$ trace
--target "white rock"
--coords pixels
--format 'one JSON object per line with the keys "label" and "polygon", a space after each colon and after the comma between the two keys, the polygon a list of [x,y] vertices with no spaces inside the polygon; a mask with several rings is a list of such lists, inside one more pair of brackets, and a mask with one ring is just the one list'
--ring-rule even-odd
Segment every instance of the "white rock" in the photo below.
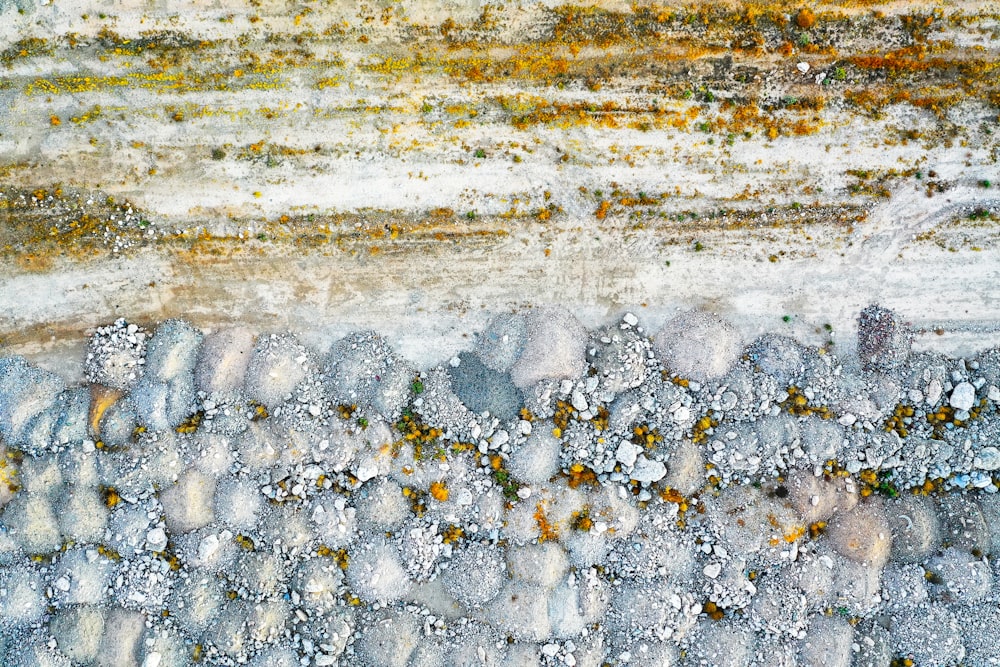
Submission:
{"label": "white rock", "polygon": [[211,534],[202,539],[198,548],[198,556],[200,561],[205,562],[209,561],[215,554],[218,550],[220,545],[219,539],[216,534]]}
{"label": "white rock", "polygon": [[988,386],[988,392],[987,394],[990,401],[996,402],[1000,402],[1000,388],[993,385]]}
{"label": "white rock", "polygon": [[953,390],[950,397],[950,405],[957,410],[968,411],[975,405],[975,389],[972,384],[965,382],[961,382]]}
{"label": "white rock", "polygon": [[642,483],[651,483],[661,480],[666,474],[666,468],[664,464],[660,462],[647,459],[644,455],[640,455],[638,458],[631,474],[631,478]]}
{"label": "white rock", "polygon": [[147,544],[152,551],[161,551],[167,546],[167,537],[163,528],[158,527],[148,531],[146,538]]}
{"label": "white rock", "polygon": [[584,394],[579,390],[574,390],[572,393],[572,405],[575,410],[582,412],[587,410],[589,406]]}
{"label": "white rock", "polygon": [[806,62],[800,62],[795,66],[799,72],[804,74],[808,72],[811,66]]}
{"label": "white rock", "polygon": [[158,667],[161,661],[161,654],[154,652],[147,654],[142,664],[142,667]]}
{"label": "white rock", "polygon": [[626,466],[630,467],[634,465],[639,454],[643,451],[641,447],[630,442],[626,441],[620,444],[615,452],[616,460]]}
{"label": "white rock", "polygon": [[850,413],[846,413],[838,419],[838,423],[844,426],[850,426],[854,424],[857,420],[856,416]]}
{"label": "white rock", "polygon": [[627,312],[623,317],[623,321],[630,326],[636,326],[638,323],[638,319],[632,312]]}
{"label": "white rock", "polygon": [[703,569],[703,573],[709,578],[714,579],[718,577],[721,572],[722,568],[721,564],[717,562],[714,562],[709,564]]}
{"label": "white rock", "polygon": [[377,476],[378,472],[378,468],[375,462],[370,458],[363,461],[358,467],[356,472],[356,476],[359,481],[365,482]]}
{"label": "white rock", "polygon": [[934,379],[929,382],[926,389],[926,400],[927,404],[932,406],[936,404],[940,398],[943,390],[940,381]]}
{"label": "white rock", "polygon": [[985,470],[995,470],[1000,469],[1000,450],[995,447],[986,447],[978,453],[974,461],[975,467]]}
{"label": "white rock", "polygon": [[689,408],[685,406],[679,406],[673,413],[673,418],[676,423],[681,424],[688,421],[691,416],[691,412]]}

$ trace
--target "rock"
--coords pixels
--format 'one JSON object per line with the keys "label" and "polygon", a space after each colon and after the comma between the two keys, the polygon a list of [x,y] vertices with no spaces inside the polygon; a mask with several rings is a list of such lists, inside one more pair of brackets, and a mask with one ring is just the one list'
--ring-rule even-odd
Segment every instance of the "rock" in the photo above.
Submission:
{"label": "rock", "polygon": [[130,325],[122,318],[111,325],[97,329],[90,341],[85,366],[85,373],[89,381],[114,389],[121,390],[129,390],[142,375],[146,343],[146,332],[135,325]]}
{"label": "rock", "polygon": [[160,496],[168,529],[173,533],[186,533],[206,525],[214,519],[214,508],[215,479],[192,469],[181,475],[176,484],[161,492]]}
{"label": "rock", "polygon": [[523,444],[516,448],[511,455],[509,469],[517,480],[530,484],[537,485],[547,483],[558,471],[560,447],[560,440],[552,434],[551,423],[541,427],[533,429]]}
{"label": "rock", "polygon": [[742,353],[743,344],[740,334],[731,324],[713,314],[702,311],[689,311],[667,322],[654,337],[654,348],[670,370],[687,379],[701,381],[716,379],[726,374]]}
{"label": "rock", "polygon": [[856,506],[853,510],[836,514],[830,522],[828,535],[835,550],[842,555],[856,562],[865,564],[874,568],[880,568],[889,557],[892,540],[892,530],[881,505],[870,498],[865,504]]}
{"label": "rock", "polygon": [[475,349],[483,364],[493,370],[505,373],[509,371],[522,353],[527,337],[527,321],[525,316],[520,314],[496,315],[490,322],[485,330],[476,337]]}
{"label": "rock", "polygon": [[616,451],[616,460],[626,466],[630,467],[634,465],[638,456],[643,450],[643,448],[628,441],[623,441],[618,447]]}
{"label": "rock", "polygon": [[49,624],[50,631],[61,651],[76,662],[91,663],[97,658],[105,623],[104,615],[100,609],[89,605],[75,608],[63,609],[53,616]]}
{"label": "rock", "polygon": [[130,667],[138,664],[137,655],[145,628],[145,617],[141,613],[120,608],[115,608],[110,611],[104,627],[104,632],[98,653],[100,667]]}
{"label": "rock", "polygon": [[1000,451],[995,447],[986,447],[977,454],[974,460],[974,465],[979,469],[991,471],[1000,468]]}
{"label": "rock", "polygon": [[583,374],[586,369],[585,351],[587,338],[587,331],[568,310],[560,307],[544,307],[533,310],[527,317],[527,335],[522,353],[510,370],[514,384],[524,389],[546,379],[553,380],[574,379]]}
{"label": "rock", "polygon": [[950,405],[956,410],[965,411],[971,410],[975,403],[975,389],[972,384],[965,382],[961,382],[952,391],[949,401]]}
{"label": "rock", "polygon": [[168,382],[183,375],[189,375],[193,372],[203,337],[201,333],[189,324],[181,320],[167,320],[160,325],[149,341],[146,349],[145,376],[163,382]]}
{"label": "rock", "polygon": [[565,551],[555,542],[546,542],[541,544],[531,544],[521,547],[513,547],[508,550],[507,564],[511,580],[536,587],[553,588],[564,578],[569,564]]}
{"label": "rock", "polygon": [[520,391],[514,384],[509,375],[488,368],[478,356],[466,352],[458,354],[459,364],[450,366],[447,371],[455,394],[469,410],[477,414],[487,412],[503,421],[508,421],[516,417],[523,403],[523,397]]}
{"label": "rock", "polygon": [[849,667],[852,663],[852,653],[851,646],[854,635],[854,628],[847,620],[838,616],[828,616],[819,615],[814,616],[805,637],[800,643],[801,667]]}
{"label": "rock", "polygon": [[295,337],[289,334],[263,336],[259,339],[249,361],[246,373],[245,385],[248,396],[273,410],[285,401],[286,397],[294,391],[299,382],[306,377],[308,370],[307,362],[309,357],[305,348],[299,344]]}
{"label": "rock", "polygon": [[226,395],[236,394],[243,385],[248,365],[254,345],[254,336],[248,329],[234,328],[220,331],[206,336],[200,348],[199,355],[195,369],[195,377],[197,388],[210,394],[214,393]]}
{"label": "rock", "polygon": [[11,445],[18,446],[24,444],[33,418],[54,406],[64,388],[62,380],[58,376],[30,365],[23,357],[0,358],[0,435]]}
{"label": "rock", "polygon": [[637,460],[630,476],[633,479],[643,484],[651,483],[661,480],[666,474],[666,466],[660,462],[647,459],[644,455],[640,455]]}
{"label": "rock", "polygon": [[497,550],[478,544],[474,544],[459,553],[451,560],[448,569],[442,571],[440,577],[446,590],[459,602],[469,608],[475,608],[486,604],[495,598],[508,579],[507,569],[502,556]]}
{"label": "rock", "polygon": [[904,494],[899,499],[886,503],[886,511],[893,535],[893,541],[891,549],[891,556],[894,560],[905,563],[918,563],[925,559],[940,542],[941,534],[941,527],[932,503],[927,497]]}
{"label": "rock", "polygon": [[892,311],[873,304],[861,311],[858,321],[858,353],[864,370],[885,372],[897,369],[905,362],[909,355],[912,341],[912,334],[902,321],[900,321]]}

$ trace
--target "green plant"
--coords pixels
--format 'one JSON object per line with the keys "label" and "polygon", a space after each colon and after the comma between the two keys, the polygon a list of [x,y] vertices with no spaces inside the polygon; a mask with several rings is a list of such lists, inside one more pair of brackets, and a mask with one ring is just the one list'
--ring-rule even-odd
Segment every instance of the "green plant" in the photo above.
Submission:
{"label": "green plant", "polygon": [[479,148],[475,150],[474,156],[477,158],[484,158],[486,157],[486,153],[485,149]]}
{"label": "green plant", "polygon": [[421,380],[418,378],[413,381],[411,388],[415,394],[421,394],[424,390],[424,385]]}

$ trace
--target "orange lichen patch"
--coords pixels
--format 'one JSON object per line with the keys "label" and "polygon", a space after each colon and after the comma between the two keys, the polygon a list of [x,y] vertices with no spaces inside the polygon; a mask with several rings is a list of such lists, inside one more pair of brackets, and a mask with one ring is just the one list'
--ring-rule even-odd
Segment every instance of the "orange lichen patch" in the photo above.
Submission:
{"label": "orange lichen patch", "polygon": [[402,495],[410,501],[411,510],[415,515],[419,517],[423,516],[427,509],[426,502],[426,492],[408,487],[402,488]]}
{"label": "orange lichen patch", "polygon": [[787,391],[789,396],[778,405],[791,414],[797,416],[807,416],[816,415],[824,419],[830,419],[835,416],[833,412],[825,406],[814,406],[810,404],[807,396],[795,386],[790,386]]}
{"label": "orange lichen patch", "polygon": [[253,551],[255,547],[254,541],[248,536],[241,534],[239,534],[234,537],[234,542],[244,550],[247,551]]}
{"label": "orange lichen patch", "polygon": [[[8,452],[4,452],[0,459],[0,484],[11,494],[17,493],[21,488],[17,478],[19,474],[19,470],[14,466]],[[9,459],[12,463],[7,463]]]}
{"label": "orange lichen patch", "polygon": [[102,487],[101,492],[102,499],[106,507],[110,509],[116,507],[122,500],[115,488],[109,486],[107,487]]}
{"label": "orange lichen patch", "polygon": [[176,432],[184,434],[190,434],[196,432],[198,429],[204,416],[204,411],[200,411],[185,419],[181,424],[176,427]]}
{"label": "orange lichen patch", "polygon": [[572,529],[586,532],[590,531],[593,526],[593,521],[590,516],[590,508],[586,506],[578,511],[574,511],[571,515],[570,525]]}
{"label": "orange lichen patch", "polygon": [[[553,422],[560,433],[567,428],[570,419],[576,415],[576,412],[570,403],[562,400],[557,401],[555,412],[553,416]],[[558,434],[556,437],[560,437]]]}
{"label": "orange lichen patch", "polygon": [[26,37],[16,42],[1,52],[0,53],[0,63],[8,66],[17,60],[51,54],[55,50],[49,44],[46,39],[34,37]]}
{"label": "orange lichen patch", "polygon": [[927,496],[943,490],[946,480],[943,478],[926,479],[921,486],[913,487],[912,492],[915,495]]}
{"label": "orange lichen patch", "polygon": [[773,514],[768,514],[767,519],[772,528],[779,531],[779,536],[774,536],[769,539],[769,545],[772,547],[777,547],[783,542],[790,544],[803,537],[807,532],[807,527],[803,525],[788,525],[780,520]]}
{"label": "orange lichen patch", "polygon": [[683,520],[684,513],[689,509],[689,505],[687,499],[676,489],[670,487],[666,487],[659,493],[660,497],[663,501],[673,503],[678,506],[678,514],[680,519]]}
{"label": "orange lichen patch", "polygon": [[724,617],[724,611],[713,601],[709,600],[702,605],[702,611],[714,621],[721,621]]}
{"label": "orange lichen patch", "polygon": [[596,474],[592,469],[577,461],[571,465],[567,474],[569,487],[574,489],[583,484],[587,484],[597,486],[598,482]]}
{"label": "orange lichen patch", "polygon": [[663,437],[659,430],[655,428],[651,429],[647,424],[640,424],[633,427],[631,441],[636,444],[644,447],[650,450],[663,441]]}
{"label": "orange lichen patch", "polygon": [[444,502],[448,500],[449,496],[449,491],[445,483],[441,481],[437,481],[432,483],[431,483],[429,491],[430,495],[439,502]]}
{"label": "orange lichen patch", "polygon": [[438,440],[443,434],[442,430],[424,423],[419,414],[411,411],[403,414],[394,426],[404,436],[400,444],[404,442],[409,443],[413,446],[415,459],[423,460],[425,454],[424,447],[436,445]]}
{"label": "orange lichen patch", "polygon": [[816,22],[816,15],[810,8],[803,8],[797,13],[795,21],[798,27],[804,29],[809,29],[815,26]]}
{"label": "orange lichen patch", "polygon": [[533,515],[539,530],[539,535],[538,540],[540,543],[550,540],[554,540],[558,538],[558,529],[556,525],[550,523],[546,516],[543,503],[540,502],[536,504],[535,514]]}
{"label": "orange lichen patch", "polygon": [[590,419],[596,431],[604,431],[608,426],[610,416],[610,412],[603,406],[598,406],[596,410],[596,415]]}
{"label": "orange lichen patch", "polygon": [[599,220],[604,220],[606,217],[611,207],[611,202],[604,200],[599,203],[598,207],[594,213],[595,217]]}
{"label": "orange lichen patch", "polygon": [[460,527],[453,524],[447,526],[442,533],[442,540],[444,544],[454,544],[460,541],[464,536],[464,530]]}
{"label": "orange lichen patch", "polygon": [[902,438],[906,438],[909,434],[907,426],[914,414],[914,407],[900,403],[895,408],[892,415],[888,417],[884,426],[884,430],[888,432],[894,432]]}
{"label": "orange lichen patch", "polygon": [[697,420],[692,428],[690,437],[695,444],[701,444],[707,441],[708,437],[713,429],[718,426],[718,420],[714,418],[712,410],[708,410],[705,414]]}
{"label": "orange lichen patch", "polygon": [[270,416],[266,406],[252,401],[249,405],[251,412],[251,421],[258,421],[266,419]]}
{"label": "orange lichen patch", "polygon": [[349,555],[345,549],[334,550],[325,545],[321,544],[316,548],[316,555],[320,557],[330,558],[336,561],[340,569],[346,570],[349,564]]}
{"label": "orange lichen patch", "polygon": [[99,545],[97,548],[98,553],[102,556],[108,559],[113,561],[117,561],[121,560],[121,555],[114,548],[103,545]]}
{"label": "orange lichen patch", "polygon": [[827,527],[827,522],[823,521],[817,521],[810,524],[808,528],[810,537],[812,539],[816,539],[824,533]]}
{"label": "orange lichen patch", "polygon": [[520,411],[519,415],[521,419],[530,423],[534,421],[535,417],[531,411],[527,407],[522,407]]}
{"label": "orange lichen patch", "polygon": [[90,385],[90,392],[91,398],[89,414],[89,421],[91,434],[98,435],[100,431],[100,422],[105,412],[121,398],[123,392],[97,384]]}

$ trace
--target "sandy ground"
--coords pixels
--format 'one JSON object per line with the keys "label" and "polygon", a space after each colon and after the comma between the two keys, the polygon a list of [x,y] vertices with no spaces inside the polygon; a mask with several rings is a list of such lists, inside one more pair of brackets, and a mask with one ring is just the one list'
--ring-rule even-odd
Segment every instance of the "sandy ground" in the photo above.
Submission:
{"label": "sandy ground", "polygon": [[[319,349],[350,329],[379,329],[407,355],[424,362],[445,359],[464,346],[490,313],[546,303],[565,304],[590,327],[633,307],[653,327],[679,308],[701,306],[723,313],[751,337],[779,322],[804,340],[822,343],[827,322],[840,349],[852,345],[855,313],[874,300],[903,313],[921,333],[916,345],[956,353],[991,345],[999,321],[996,192],[998,147],[990,70],[970,69],[957,103],[955,67],[995,55],[997,23],[990,7],[972,3],[934,16],[916,5],[817,5],[817,25],[801,29],[791,5],[759,20],[680,21],[656,14],[663,27],[649,28],[649,7],[597,6],[592,21],[534,4],[513,5],[500,12],[464,4],[390,3],[371,7],[138,3],[6,7],[0,41],[6,72],[0,91],[0,144],[7,257],[0,266],[0,334],[12,352],[78,359],[81,332],[118,316],[145,322],[181,315],[208,329],[240,320],[262,330],[293,328]],[[38,187],[127,202],[152,223],[160,239],[126,252],[76,251],[76,239],[45,232],[56,211],[39,205],[36,236],[17,227],[26,212],[10,203]],[[851,94],[911,90],[926,97],[864,106]],[[747,98],[759,109],[750,121],[736,119]],[[919,16],[928,28],[906,28],[905,15]],[[900,60],[874,65],[863,58],[891,54]],[[756,50],[731,48],[745,38],[762,42]],[[324,240],[303,248],[301,239],[320,230]]]}

